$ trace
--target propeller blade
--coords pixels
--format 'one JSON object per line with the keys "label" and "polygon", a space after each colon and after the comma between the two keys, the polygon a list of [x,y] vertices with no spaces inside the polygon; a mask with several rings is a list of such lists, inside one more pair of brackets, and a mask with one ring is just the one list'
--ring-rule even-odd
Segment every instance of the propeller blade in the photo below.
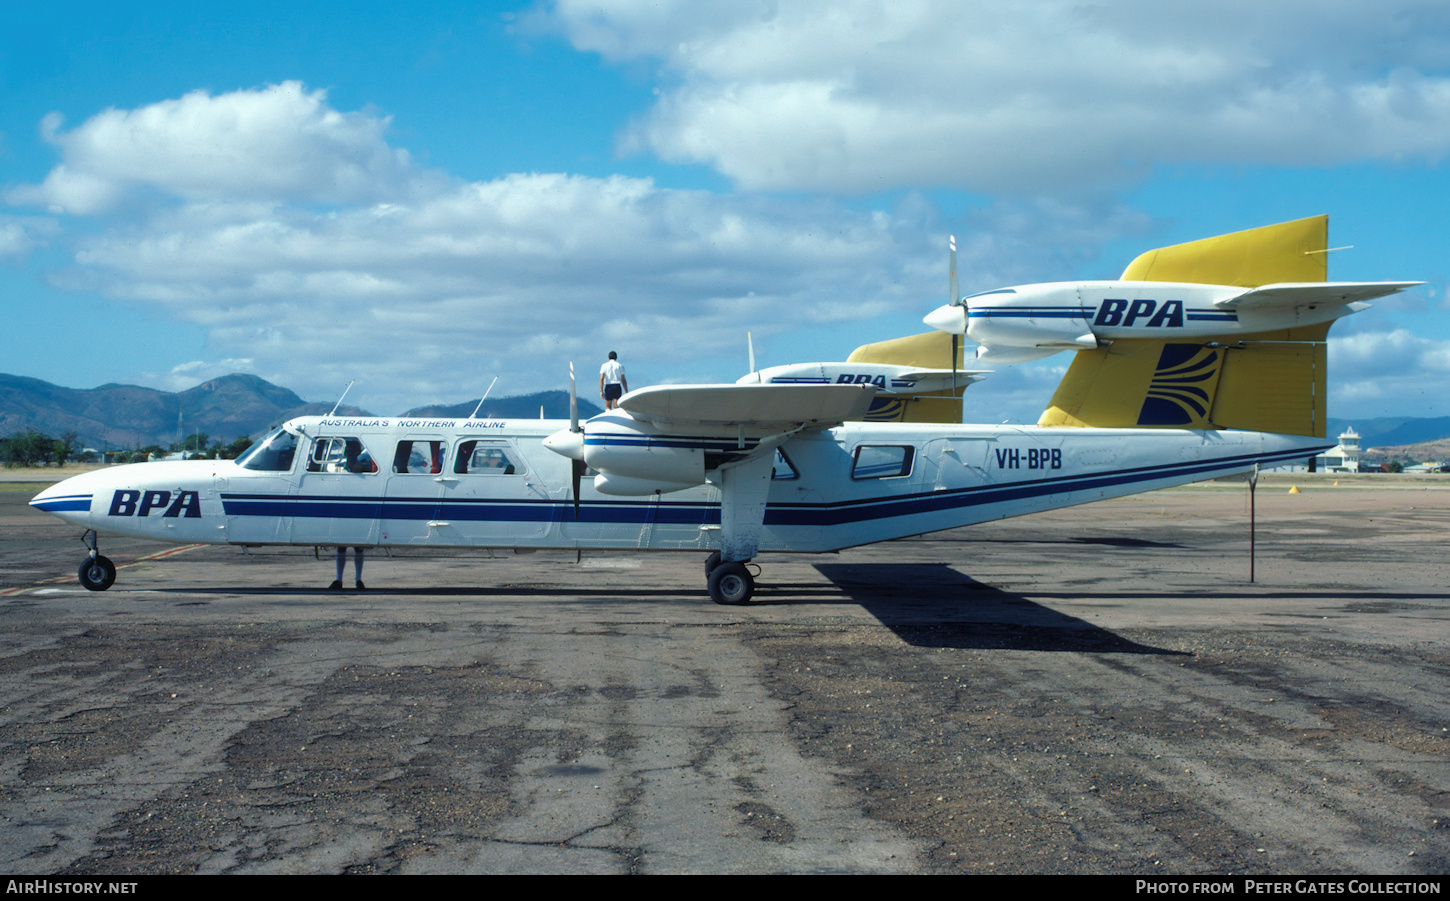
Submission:
{"label": "propeller blade", "polygon": [[[954,305],[961,303],[957,266],[957,249],[954,235],[949,235],[949,304]],[[951,353],[952,389],[955,397],[957,390],[957,378],[959,347],[959,337],[956,332],[951,332]],[[959,402],[963,407],[959,420],[964,418],[964,396]],[[965,325],[965,315],[963,319]]]}
{"label": "propeller blade", "polygon": [[576,521],[579,517],[581,479],[587,468],[587,464],[581,460],[572,460],[572,483],[574,514]]}
{"label": "propeller blade", "polygon": [[580,428],[578,412],[577,391],[574,367],[572,360],[569,365],[570,375],[570,432],[580,432]]}
{"label": "propeller blade", "polygon": [[949,304],[956,304],[960,301],[957,268],[957,252],[954,234],[949,239]]}
{"label": "propeller blade", "polygon": [[964,395],[958,395],[957,374],[958,366],[959,344],[959,336],[953,332],[951,335],[951,352],[952,386],[953,395],[958,398],[961,416],[958,418],[964,418]]}

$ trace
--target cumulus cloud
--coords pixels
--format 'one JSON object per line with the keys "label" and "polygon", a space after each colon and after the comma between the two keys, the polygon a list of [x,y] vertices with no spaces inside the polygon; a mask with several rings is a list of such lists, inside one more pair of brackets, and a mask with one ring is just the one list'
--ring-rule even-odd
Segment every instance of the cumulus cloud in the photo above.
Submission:
{"label": "cumulus cloud", "polygon": [[254,369],[254,361],[250,359],[224,359],[215,361],[190,361],[176,365],[166,372],[151,372],[141,373],[138,380],[149,386],[164,390],[178,392],[186,390],[208,380],[235,373],[252,373]]}
{"label": "cumulus cloud", "polygon": [[[71,230],[72,263],[49,270],[53,285],[138,303],[164,318],[203,327],[209,358],[135,376],[167,389],[238,367],[313,397],[332,397],[350,378],[360,380],[351,398],[382,412],[475,396],[495,373],[502,393],[521,393],[564,385],[569,360],[588,368],[609,349],[621,351],[636,383],[733,378],[744,369],[744,332],[750,329],[775,362],[843,358],[858,344],[925,330],[919,318],[945,299],[945,230],[935,207],[918,195],[905,195],[892,210],[861,210],[836,200],[781,198],[661,188],[649,179],[533,173],[469,183],[421,168],[385,142],[385,118],[333,110],[320,92],[289,84],[232,94],[195,93],[132,110],[107,110],[68,131],[49,125],[62,159],[43,184],[12,191],[12,200],[64,207],[63,223],[92,212],[98,225]],[[1146,217],[1111,205],[1084,206],[1040,200],[1007,201],[957,217],[963,290],[1070,275],[1104,243],[1147,227]]]}
{"label": "cumulus cloud", "polygon": [[1169,5],[1143,0],[1091,5],[1065,0],[1012,3],[952,0],[762,3],[619,0],[558,0],[547,19],[577,47],[619,62],[650,60],[661,66],[662,86],[655,106],[623,132],[622,150],[652,152],[669,161],[708,164],[746,188],[870,193],[912,184],[1025,194],[1119,185],[1159,163],[1337,164],[1368,159],[1441,159],[1450,145],[1450,48],[1439,38],[1450,24],[1450,8],[1424,0],[1364,4],[1315,0]]}
{"label": "cumulus cloud", "polygon": [[[327,391],[353,377],[378,407],[391,413],[419,402],[464,398],[495,372],[506,377],[498,390],[521,393],[562,384],[568,359],[585,364],[612,347],[634,362],[640,382],[738,375],[745,330],[775,344],[783,362],[805,355],[842,359],[856,344],[923,329],[919,317],[943,299],[946,279],[944,238],[917,209],[896,216],[810,201],[790,203],[659,188],[646,179],[535,174],[451,185],[426,197],[320,212],[298,207],[259,209],[250,204],[186,204],[156,212],[140,226],[105,231],[80,240],[74,266],[53,275],[62,285],[164,307],[170,316],[206,327],[209,347],[220,355],[251,360],[252,371],[299,390]],[[1116,228],[1132,227],[1137,218],[1033,206],[985,211],[980,233],[961,236],[963,284],[992,285],[1033,270],[1067,270]],[[895,314],[896,332],[864,331],[824,350],[810,343],[813,332]],[[740,357],[725,373],[710,371],[707,360]]]}
{"label": "cumulus cloud", "polygon": [[54,232],[53,223],[42,221],[0,216],[0,260],[23,258],[43,242],[40,233]]}
{"label": "cumulus cloud", "polygon": [[410,180],[420,177],[404,150],[392,148],[384,141],[389,119],[358,112],[344,114],[327,105],[325,90],[307,90],[296,81],[261,88],[213,95],[201,90],[132,110],[109,109],[66,131],[59,114],[52,113],[42,122],[42,135],[60,151],[61,161],[39,185],[16,186],[6,193],[10,203],[43,206],[57,212],[87,215],[108,211],[127,198],[148,190],[191,201],[250,199],[254,201],[333,204],[362,202],[402,192]]}
{"label": "cumulus cloud", "polygon": [[1379,416],[1387,409],[1414,410],[1414,415],[1437,416],[1450,414],[1450,405],[1444,398],[1443,386],[1450,375],[1450,341],[1427,338],[1402,328],[1392,330],[1366,331],[1329,339],[1329,414],[1338,417]]}

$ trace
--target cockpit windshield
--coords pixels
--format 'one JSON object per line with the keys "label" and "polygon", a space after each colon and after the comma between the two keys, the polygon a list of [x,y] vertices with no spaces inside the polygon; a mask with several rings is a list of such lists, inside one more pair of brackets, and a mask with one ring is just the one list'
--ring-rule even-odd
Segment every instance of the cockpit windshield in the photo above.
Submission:
{"label": "cockpit windshield", "polygon": [[297,447],[297,437],[282,429],[278,429],[250,448],[237,458],[236,463],[242,467],[257,471],[288,472],[292,468]]}

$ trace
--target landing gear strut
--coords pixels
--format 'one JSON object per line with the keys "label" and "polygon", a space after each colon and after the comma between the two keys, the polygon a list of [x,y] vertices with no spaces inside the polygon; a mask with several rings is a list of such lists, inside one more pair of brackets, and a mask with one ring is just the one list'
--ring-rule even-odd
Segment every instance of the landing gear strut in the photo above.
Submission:
{"label": "landing gear strut", "polygon": [[78,578],[82,586],[91,591],[104,591],[114,583],[116,576],[116,568],[112,561],[98,553],[96,532],[88,530],[83,534],[82,539],[89,549],[89,555],[81,563],[78,573]]}
{"label": "landing gear strut", "polygon": [[744,562],[720,562],[709,572],[707,581],[709,593],[713,602],[724,605],[742,605],[750,602],[754,589],[754,579]]}

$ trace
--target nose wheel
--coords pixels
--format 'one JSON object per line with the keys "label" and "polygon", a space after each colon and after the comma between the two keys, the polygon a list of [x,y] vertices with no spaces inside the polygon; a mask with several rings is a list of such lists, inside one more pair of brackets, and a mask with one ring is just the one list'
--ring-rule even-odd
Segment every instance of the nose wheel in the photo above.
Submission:
{"label": "nose wheel", "polygon": [[89,550],[89,554],[81,563],[78,573],[78,578],[82,586],[91,591],[104,591],[114,583],[116,576],[116,568],[112,561],[98,553],[97,536],[93,530],[87,530],[81,538]]}
{"label": "nose wheel", "polygon": [[754,579],[743,562],[720,562],[709,572],[707,583],[711,599],[718,604],[727,605],[742,605],[750,602],[754,589]]}
{"label": "nose wheel", "polygon": [[81,563],[78,574],[79,582],[87,589],[93,591],[104,591],[114,583],[116,576],[116,567],[109,559],[104,556],[98,554],[93,557],[88,557]]}

